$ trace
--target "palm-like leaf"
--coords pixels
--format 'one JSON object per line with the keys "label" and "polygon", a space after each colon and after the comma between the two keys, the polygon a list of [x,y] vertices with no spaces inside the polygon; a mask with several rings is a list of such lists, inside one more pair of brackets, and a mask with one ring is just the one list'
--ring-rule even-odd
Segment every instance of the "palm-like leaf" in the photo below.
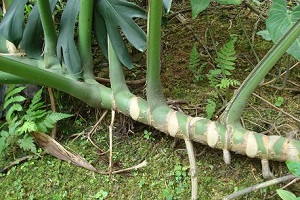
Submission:
{"label": "palm-like leaf", "polygon": [[0,34],[15,45],[16,47],[19,44],[22,38],[24,26],[24,8],[27,1],[28,0],[14,0],[10,6],[7,12],[2,20],[0,24]]}
{"label": "palm-like leaf", "polygon": [[144,51],[146,47],[146,35],[142,29],[134,22],[133,18],[146,18],[145,12],[135,4],[126,1],[120,0],[95,0],[94,23],[94,31],[98,41],[99,45],[102,45],[101,49],[106,51],[107,47],[106,31],[109,35],[110,39],[119,59],[127,67],[131,69],[133,65],[128,52],[125,44],[119,31],[119,27],[120,28],[130,43],[137,49],[141,51]]}

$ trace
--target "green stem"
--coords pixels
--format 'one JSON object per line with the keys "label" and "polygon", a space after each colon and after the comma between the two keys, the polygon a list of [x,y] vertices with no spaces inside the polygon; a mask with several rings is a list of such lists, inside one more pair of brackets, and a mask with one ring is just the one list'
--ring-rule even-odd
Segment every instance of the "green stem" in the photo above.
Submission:
{"label": "green stem", "polygon": [[161,105],[166,105],[166,103],[162,88],[160,76],[161,62],[160,58],[161,54],[161,30],[162,8],[162,0],[150,0],[149,11],[148,21],[147,44],[147,88],[146,86],[147,92],[147,100],[150,106],[151,110]]}
{"label": "green stem", "polygon": [[54,22],[52,16],[52,14],[49,0],[37,0],[37,2],[41,19],[41,21],[43,28],[45,40],[44,55],[44,59],[46,67],[48,68],[59,63],[56,57],[57,33],[56,35],[56,32]]}
{"label": "green stem", "polygon": [[[122,66],[119,60],[108,36],[108,51],[109,69],[109,73],[111,86],[113,95],[113,99],[114,103],[113,104],[112,109],[117,109],[118,107],[121,112],[126,112],[127,108],[123,106],[128,104],[128,102],[127,101],[131,99],[134,95],[130,92],[125,81],[125,78],[123,73]],[[121,96],[121,98],[118,97]]]}
{"label": "green stem", "polygon": [[[4,77],[4,81],[7,78],[12,79],[14,75],[19,77],[25,81],[25,78],[29,82],[34,84],[46,86],[54,88],[60,90],[73,96],[81,100],[94,107],[98,107],[102,106],[100,99],[99,86],[102,87],[100,84],[90,84],[83,82],[77,81],[66,77],[61,74],[57,74],[52,72],[48,70],[43,69],[7,58],[0,56],[0,71],[5,72],[11,74],[10,76],[6,78]],[[6,82],[2,81],[0,82]]]}
{"label": "green stem", "polygon": [[109,36],[108,38],[108,52],[109,68],[109,72],[111,87],[114,94],[118,94],[120,92],[124,92],[122,91],[129,92],[129,90],[126,84],[124,76],[122,69],[122,66],[114,50],[111,42]]}
{"label": "green stem", "polygon": [[234,124],[238,125],[240,118],[245,107],[247,102],[247,100],[257,87],[263,80],[269,71],[296,40],[300,35],[300,20],[298,20],[288,32],[279,40],[267,54],[260,62],[255,69],[251,72],[247,78],[240,87],[238,91],[233,96],[221,118],[221,123],[226,124]]}
{"label": "green stem", "polygon": [[90,80],[94,81],[93,68],[93,59],[91,45],[91,38],[93,10],[93,6],[94,0],[81,0],[81,4],[79,16],[79,23],[78,44],[78,48],[81,60],[81,63],[83,67],[83,73],[84,79],[86,82]]}

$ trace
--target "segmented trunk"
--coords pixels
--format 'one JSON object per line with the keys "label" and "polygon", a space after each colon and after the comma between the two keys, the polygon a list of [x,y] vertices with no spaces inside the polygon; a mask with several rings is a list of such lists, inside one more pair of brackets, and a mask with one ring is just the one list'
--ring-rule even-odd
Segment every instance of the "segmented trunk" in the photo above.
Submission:
{"label": "segmented trunk", "polygon": [[122,92],[114,97],[109,90],[102,90],[102,100],[106,102],[112,102],[108,104],[101,104],[105,107],[115,109],[132,118],[137,121],[150,125],[163,132],[171,136],[181,138],[188,138],[192,140],[209,146],[213,148],[230,150],[239,154],[246,155],[252,158],[260,158],[279,161],[300,161],[299,155],[300,149],[300,141],[279,136],[269,136],[247,130],[241,127],[229,127],[226,132],[226,127],[217,122],[212,121],[204,118],[196,117],[192,117],[172,109],[166,106],[160,106],[153,110],[150,115],[150,109],[146,101],[128,92]]}

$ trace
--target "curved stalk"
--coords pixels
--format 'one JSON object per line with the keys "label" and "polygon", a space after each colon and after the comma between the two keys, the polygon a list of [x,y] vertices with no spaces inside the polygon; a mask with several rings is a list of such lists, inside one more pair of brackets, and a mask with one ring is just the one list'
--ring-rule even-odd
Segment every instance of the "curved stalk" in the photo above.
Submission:
{"label": "curved stalk", "polygon": [[81,4],[79,16],[78,41],[78,48],[81,60],[81,63],[83,67],[83,77],[86,82],[93,81],[94,81],[93,68],[93,59],[91,46],[92,24],[93,10],[93,6],[94,0],[81,0]]}
{"label": "curved stalk", "polygon": [[161,54],[161,30],[162,8],[162,0],[150,0],[148,20],[147,43],[147,83],[146,91],[147,96],[147,100],[150,106],[151,110],[158,107],[162,105],[166,105],[166,101],[163,93],[160,76],[161,64],[160,58]]}
{"label": "curved stalk", "polygon": [[47,68],[60,63],[56,57],[56,52],[57,36],[51,10],[50,3],[48,0],[37,0],[38,7],[40,15],[42,25],[44,33],[45,42],[44,53],[44,59],[46,67]]}
{"label": "curved stalk", "polygon": [[[0,71],[5,72],[11,74],[8,78],[12,79],[14,77],[13,75],[20,77],[20,79],[25,81],[24,79],[31,83],[51,87],[60,90],[73,96],[81,100],[94,107],[102,106],[100,99],[100,95],[99,86],[101,89],[102,85],[98,84],[90,84],[83,82],[78,81],[68,78],[62,74],[58,74],[51,71],[43,69],[23,63],[7,58],[0,56]],[[7,78],[3,77],[4,81]]]}
{"label": "curved stalk", "polygon": [[293,26],[273,47],[267,54],[260,62],[255,69],[251,72],[247,78],[242,84],[229,103],[221,118],[221,123],[226,124],[231,124],[239,126],[239,121],[247,102],[247,100],[257,87],[263,80],[269,71],[276,63],[281,57],[296,40],[300,35],[300,20],[298,20]]}
{"label": "curved stalk", "polygon": [[[111,109],[117,109],[118,107],[121,112],[126,112],[127,107],[122,106],[128,104],[128,102],[127,101],[131,99],[134,95],[130,92],[127,86],[123,72],[121,63],[118,58],[115,51],[114,50],[108,35],[108,50],[109,70],[109,74],[110,80],[113,96],[113,108]],[[120,99],[119,96],[123,96]],[[123,97],[126,96],[126,98]]]}

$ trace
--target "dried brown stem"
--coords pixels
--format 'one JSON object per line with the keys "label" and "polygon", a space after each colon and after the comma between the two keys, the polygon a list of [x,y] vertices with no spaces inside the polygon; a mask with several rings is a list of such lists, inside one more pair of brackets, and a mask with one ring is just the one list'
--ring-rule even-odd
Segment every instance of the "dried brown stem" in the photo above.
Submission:
{"label": "dried brown stem", "polygon": [[[48,87],[49,99],[50,99],[51,109],[53,112],[56,112],[55,100],[54,95],[52,88]],[[57,131],[57,123],[55,123],[54,126],[51,131],[51,137],[55,139]]]}

